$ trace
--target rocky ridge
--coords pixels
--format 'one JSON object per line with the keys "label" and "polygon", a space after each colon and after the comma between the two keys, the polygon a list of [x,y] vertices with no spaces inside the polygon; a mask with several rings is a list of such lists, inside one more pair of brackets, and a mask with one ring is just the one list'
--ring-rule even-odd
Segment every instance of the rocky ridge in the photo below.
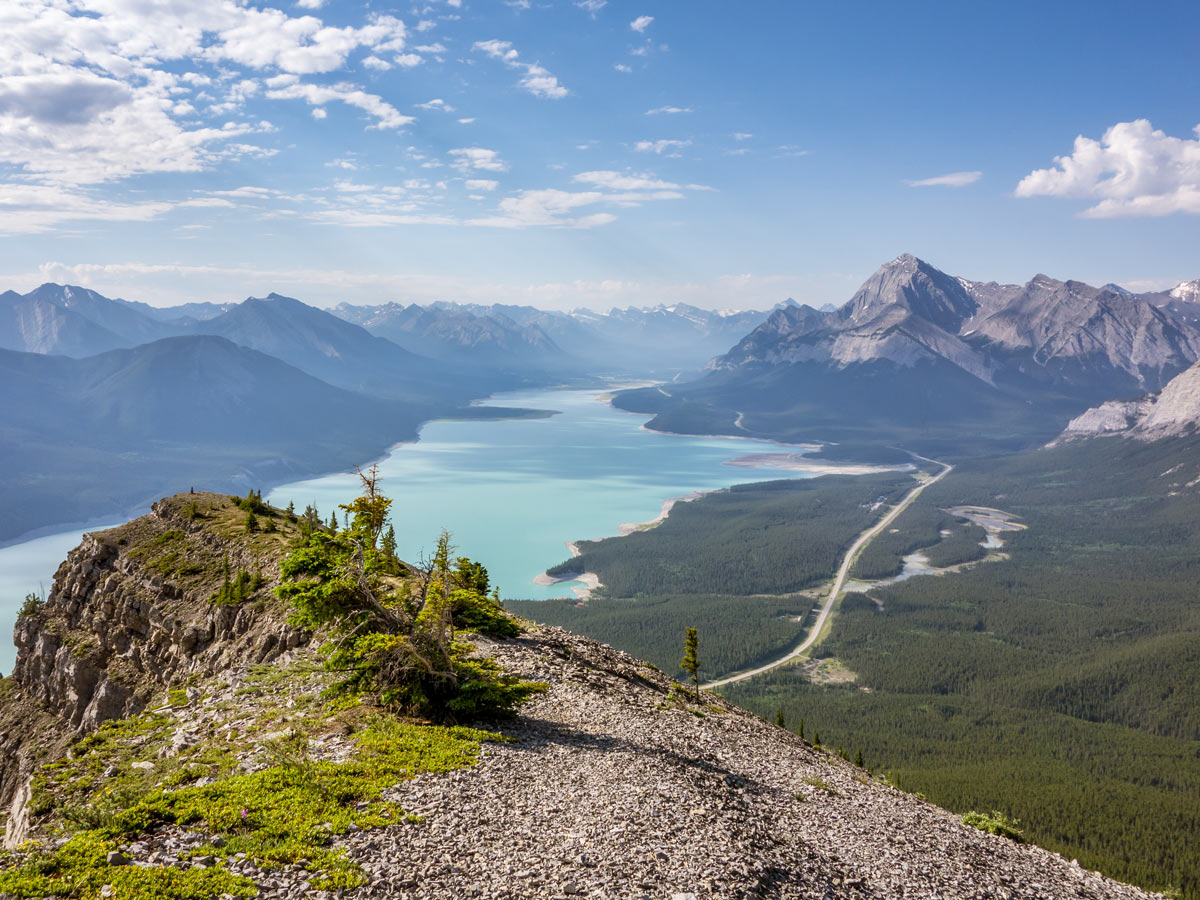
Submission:
{"label": "rocky ridge", "polygon": [[[18,652],[6,700],[0,708],[0,753],[7,762],[0,770],[0,808],[14,806],[7,820],[6,842],[13,845],[23,839],[22,792],[35,765],[103,722],[140,713],[164,687],[194,676],[209,676],[243,662],[265,662],[306,643],[310,635],[289,625],[269,589],[275,582],[288,525],[248,540],[239,534],[244,515],[224,494],[182,494],[159,501],[148,515],[111,530],[88,534],[59,567],[46,605],[22,613],[13,633]],[[226,563],[235,576],[244,570],[261,576],[261,584],[247,601],[237,605],[213,603]]]}
{"label": "rocky ridge", "polygon": [[1148,441],[1187,435],[1200,427],[1200,363],[1175,376],[1158,394],[1133,400],[1109,401],[1087,411],[1070,421],[1062,434],[1052,443],[1056,444],[1083,438],[1105,435],[1116,435]]}
{"label": "rocky ridge", "polygon": [[[983,382],[1044,382],[1079,390],[1156,389],[1200,357],[1200,329],[1194,316],[1179,314],[1174,307],[1154,302],[1154,296],[1037,275],[1024,285],[1004,285],[952,277],[909,253],[881,266],[838,311],[823,313],[808,307],[776,310],[765,323],[709,365],[714,371],[815,362],[839,369],[858,364],[883,362],[908,369],[924,361],[945,361]],[[1183,284],[1168,297],[1177,301],[1189,296]]]}

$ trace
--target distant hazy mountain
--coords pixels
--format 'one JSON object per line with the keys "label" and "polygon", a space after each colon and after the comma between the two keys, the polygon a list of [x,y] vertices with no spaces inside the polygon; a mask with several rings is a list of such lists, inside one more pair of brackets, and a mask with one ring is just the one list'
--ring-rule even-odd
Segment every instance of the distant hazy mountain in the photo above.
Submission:
{"label": "distant hazy mountain", "polygon": [[561,371],[571,367],[572,360],[538,324],[520,323],[499,312],[482,313],[461,306],[442,304],[428,307],[390,303],[379,306],[360,306],[341,304],[333,310],[336,315],[413,352],[467,366],[516,371]]}
{"label": "distant hazy mountain", "polygon": [[355,394],[327,384],[279,360],[213,335],[166,339],[81,359],[0,350],[0,398],[5,414],[0,421],[0,461],[6,474],[0,481],[0,541],[51,523],[77,521],[138,507],[162,495],[194,485],[225,491],[346,467],[351,461],[370,459],[397,441],[415,436],[418,421],[429,416],[428,408]]}
{"label": "distant hazy mountain", "polygon": [[212,319],[234,307],[235,303],[194,302],[165,307],[156,307],[140,301],[118,300],[135,309],[144,315],[162,322],[190,323]]}
{"label": "distant hazy mountain", "polygon": [[0,296],[0,348],[41,353],[54,353],[72,356],[84,356],[122,347],[129,347],[178,333],[178,328],[151,318],[124,301],[112,300],[86,288],[47,283],[24,295],[9,290]]}
{"label": "distant hazy mountain", "polygon": [[965,428],[1008,429],[1015,441],[1058,429],[1070,414],[1104,398],[1157,389],[1200,357],[1200,326],[1147,296],[1037,276],[1025,285],[1004,285],[957,279],[906,253],[881,267],[844,306],[832,312],[792,306],[777,308],[767,320],[712,363],[706,377],[659,392],[630,392],[617,401],[626,408],[659,414],[655,428],[752,432],[777,437],[820,437],[822,428],[841,436],[867,437],[873,421],[907,426],[903,434],[942,440]]}
{"label": "distant hazy mountain", "polygon": [[346,389],[416,402],[455,402],[488,393],[475,384],[469,384],[445,365],[417,355],[344,319],[296,300],[273,293],[264,298],[250,298],[217,317],[193,324],[191,332],[222,336],[238,344],[269,354],[329,383]]}
{"label": "distant hazy mountain", "polygon": [[426,306],[390,304],[383,306],[365,307],[342,304],[333,312],[413,351],[465,363],[474,359],[494,368],[576,374],[659,373],[698,369],[766,318],[766,311],[712,311],[684,304],[618,309],[601,314],[590,310],[548,311],[529,306],[462,304],[439,302]]}

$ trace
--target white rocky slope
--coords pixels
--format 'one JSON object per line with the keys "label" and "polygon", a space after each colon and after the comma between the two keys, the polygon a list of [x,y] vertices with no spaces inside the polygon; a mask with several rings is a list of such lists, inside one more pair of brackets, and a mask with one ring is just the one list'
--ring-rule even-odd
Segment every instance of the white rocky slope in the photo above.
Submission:
{"label": "white rocky slope", "polygon": [[350,836],[349,853],[373,876],[364,898],[476,897],[481,898],[839,898],[1141,898],[1153,895],[1106,879],[1048,851],[974,830],[946,811],[870,779],[865,772],[707,693],[700,708],[669,700],[667,678],[629,655],[555,628],[541,628],[521,639],[496,643],[486,649],[509,670],[550,683],[549,692],[525,708],[516,726],[504,729],[515,742],[488,746],[478,767],[404,782],[392,792],[395,800],[422,817],[421,823]]}
{"label": "white rocky slope", "polygon": [[1200,426],[1200,362],[1174,377],[1158,394],[1135,400],[1123,401],[1110,401],[1088,410],[1069,422],[1065,430],[1054,443],[1107,434],[1117,434],[1141,440],[1154,440],[1185,435]]}

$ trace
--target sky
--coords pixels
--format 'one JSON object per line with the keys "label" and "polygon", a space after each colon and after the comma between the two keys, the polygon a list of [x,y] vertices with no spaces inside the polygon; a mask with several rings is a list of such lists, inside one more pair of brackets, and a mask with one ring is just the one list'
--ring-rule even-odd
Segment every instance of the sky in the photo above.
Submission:
{"label": "sky", "polygon": [[105,294],[162,305],[201,300],[224,302],[278,291],[318,305],[449,300],[598,308],[684,301],[711,308],[765,308],[789,296],[815,305],[843,302],[880,264],[906,251],[971,279],[1024,282],[1036,273],[1154,290],[1200,276],[1200,5],[1193,2],[815,3],[792,0],[435,0],[414,6],[328,0],[4,0],[0,16],[0,288],[27,291],[45,281],[85,285]]}

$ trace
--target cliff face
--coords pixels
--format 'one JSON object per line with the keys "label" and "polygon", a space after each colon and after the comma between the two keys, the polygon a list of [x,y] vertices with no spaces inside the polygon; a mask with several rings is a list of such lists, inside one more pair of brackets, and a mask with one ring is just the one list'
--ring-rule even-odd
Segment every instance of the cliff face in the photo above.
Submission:
{"label": "cliff face", "polygon": [[[269,661],[307,641],[307,634],[286,624],[286,616],[269,589],[275,584],[282,547],[293,524],[280,516],[274,533],[246,533],[245,514],[223,494],[181,494],[156,503],[151,514],[114,529],[87,535],[57,571],[45,606],[18,619],[14,637],[19,652],[9,683],[10,696],[0,713],[0,809],[9,807],[35,765],[102,722],[140,713],[155,694],[192,677],[205,677],[240,663]],[[247,583],[260,582],[240,603],[213,602],[223,584],[226,564],[233,580],[244,571]],[[19,841],[21,835],[10,819],[8,840]]]}
{"label": "cliff face", "polygon": [[1077,439],[1112,434],[1148,441],[1184,436],[1193,432],[1200,426],[1200,364],[1196,364],[1176,376],[1158,394],[1131,401],[1110,401],[1088,410],[1069,422],[1065,430],[1053,443],[1057,444]]}

